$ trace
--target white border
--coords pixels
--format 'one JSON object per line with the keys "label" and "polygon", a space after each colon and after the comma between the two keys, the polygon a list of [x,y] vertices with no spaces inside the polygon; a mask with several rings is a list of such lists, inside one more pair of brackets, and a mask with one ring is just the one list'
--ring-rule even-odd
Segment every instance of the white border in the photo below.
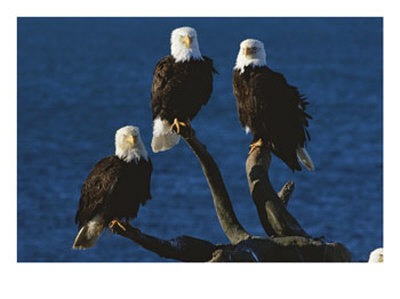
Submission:
{"label": "white border", "polygon": [[[1,177],[3,192],[1,212],[2,219],[1,234],[1,298],[101,298],[121,296],[152,298],[178,297],[187,298],[243,297],[252,298],[261,296],[266,298],[307,297],[347,298],[351,296],[394,297],[399,293],[395,283],[398,279],[397,271],[392,274],[388,271],[398,269],[394,251],[400,246],[396,235],[398,224],[396,220],[399,198],[396,188],[399,163],[399,145],[397,141],[399,134],[398,76],[399,70],[398,56],[400,52],[398,40],[399,16],[394,1],[318,1],[254,1],[178,1],[174,0],[160,1],[47,1],[25,1],[1,2],[1,80],[2,84],[1,113],[1,134],[2,138]],[[373,265],[363,264],[295,264],[264,264],[260,265],[240,264],[163,264],[149,263],[91,264],[62,263],[44,264],[16,264],[16,110],[16,16],[384,16],[384,66],[384,96],[384,133],[385,263]]]}

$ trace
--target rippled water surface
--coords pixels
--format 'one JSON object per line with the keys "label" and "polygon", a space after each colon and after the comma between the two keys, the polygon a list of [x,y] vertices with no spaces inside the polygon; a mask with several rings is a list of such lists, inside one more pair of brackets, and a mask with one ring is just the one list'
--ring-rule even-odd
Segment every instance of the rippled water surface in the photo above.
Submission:
{"label": "rippled water surface", "polygon": [[[169,34],[172,29],[186,25],[197,28],[201,52],[212,58],[219,74],[214,81],[214,92],[209,103],[192,122],[198,137],[204,143],[219,165],[239,220],[250,233],[264,235],[248,191],[244,165],[250,140],[239,124],[231,84],[232,70],[240,41],[249,37],[263,40],[267,51],[267,62],[271,68],[284,74],[290,84],[298,86],[310,101],[309,111],[314,117],[310,129],[312,138],[308,148],[317,168],[315,172],[292,173],[280,160],[274,159],[270,170],[273,182],[277,190],[286,180],[294,180],[297,187],[288,208],[308,233],[344,243],[352,252],[354,260],[365,260],[371,250],[383,244],[382,179],[382,20],[375,18],[230,18],[125,18],[109,19],[19,18],[18,23],[18,261],[166,261],[128,240],[110,233],[104,234],[94,248],[86,251],[72,251],[71,247],[77,228],[73,221],[79,199],[80,187],[93,165],[104,156],[114,153],[114,131],[125,124],[139,125],[148,150],[151,138],[150,89],[153,69],[158,60],[169,53]],[[132,223],[144,232],[166,239],[186,234],[218,243],[228,242],[218,223],[207,184],[196,159],[182,141],[178,146],[167,152],[151,155],[154,167],[152,185],[153,200],[140,210],[138,218]]]}

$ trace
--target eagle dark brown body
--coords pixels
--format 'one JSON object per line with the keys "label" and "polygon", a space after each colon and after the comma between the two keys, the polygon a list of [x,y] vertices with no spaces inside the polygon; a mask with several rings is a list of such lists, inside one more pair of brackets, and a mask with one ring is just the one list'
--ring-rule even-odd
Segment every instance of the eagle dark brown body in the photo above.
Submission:
{"label": "eagle dark brown body", "polygon": [[246,66],[241,74],[239,70],[234,70],[233,79],[233,88],[236,99],[237,107],[240,121],[243,127],[247,126],[253,134],[253,142],[261,139],[265,145],[269,146],[274,154],[285,162],[290,169],[295,170],[301,170],[297,157],[296,150],[300,147],[304,147],[306,140],[311,138],[307,130],[308,124],[308,120],[312,117],[305,112],[305,108],[308,103],[303,96],[301,96],[296,88],[288,84],[283,75],[273,71],[266,66]]}
{"label": "eagle dark brown body", "polygon": [[116,156],[110,156],[100,160],[93,168],[89,174],[82,187],[79,205],[75,220],[79,225],[80,228],[97,215],[100,215],[106,224],[115,218],[120,219],[125,218],[127,219],[136,217],[140,204],[144,205],[146,201],[151,199],[150,188],[152,165],[150,160],[141,159],[137,162],[134,160],[128,163],[120,159]]}
{"label": "eagle dark brown body", "polygon": [[203,60],[199,59],[197,60],[191,59],[184,62],[175,62],[175,60],[171,55],[163,58],[159,61],[154,70],[151,94],[151,105],[154,119],[158,117],[172,124],[176,117],[181,121],[192,120],[200,110],[202,105],[206,105],[211,95],[213,87],[213,73],[217,73],[213,66],[212,60],[203,55]]}

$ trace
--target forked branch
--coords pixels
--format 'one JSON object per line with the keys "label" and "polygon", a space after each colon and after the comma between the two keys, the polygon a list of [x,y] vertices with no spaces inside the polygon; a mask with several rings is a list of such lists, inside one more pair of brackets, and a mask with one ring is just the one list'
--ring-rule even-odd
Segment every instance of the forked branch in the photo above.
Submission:
{"label": "forked branch", "polygon": [[246,163],[246,170],[250,192],[257,209],[260,220],[266,233],[270,236],[297,236],[310,237],[302,228],[293,216],[289,213],[285,207],[294,188],[294,183],[288,183],[283,187],[278,196],[269,180],[268,171],[271,159],[270,152],[266,149],[262,149],[258,147],[248,156]]}
{"label": "forked branch", "polygon": [[180,133],[198,159],[200,163],[210,188],[218,218],[223,229],[231,244],[221,245],[215,245],[207,241],[187,236],[181,236],[171,240],[163,240],[143,233],[127,224],[125,231],[118,226],[110,228],[116,233],[130,239],[145,248],[156,253],[162,257],[183,261],[242,262],[252,262],[285,261],[298,262],[302,261],[311,262],[346,262],[351,261],[351,256],[346,247],[339,243],[326,243],[322,240],[311,238],[301,227],[294,217],[285,208],[294,189],[294,182],[287,182],[277,195],[268,178],[268,170],[270,163],[270,153],[266,150],[257,148],[249,156],[246,163],[246,169],[251,196],[257,208],[260,220],[265,230],[272,237],[266,238],[253,236],[246,231],[239,222],[234,212],[228,193],[217,165],[206,149],[191,132],[184,129]]}
{"label": "forked branch", "polygon": [[219,169],[212,157],[208,152],[203,144],[201,144],[194,134],[187,135],[182,132],[182,136],[198,159],[201,165],[204,174],[207,180],[213,199],[218,218],[222,228],[228,238],[233,245],[247,239],[251,236],[242,226],[239,222],[235,214],[227,191]]}

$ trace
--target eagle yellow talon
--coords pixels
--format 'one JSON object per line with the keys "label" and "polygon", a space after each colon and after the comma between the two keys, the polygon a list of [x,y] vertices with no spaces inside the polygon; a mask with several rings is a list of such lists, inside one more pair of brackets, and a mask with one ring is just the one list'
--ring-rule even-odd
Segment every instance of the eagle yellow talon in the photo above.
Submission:
{"label": "eagle yellow talon", "polygon": [[124,225],[118,220],[115,219],[111,221],[109,225],[112,229],[115,225],[117,225],[124,231],[126,231],[126,229]]}
{"label": "eagle yellow talon", "polygon": [[175,118],[173,123],[172,124],[170,128],[171,128],[171,130],[175,128],[178,135],[179,133],[180,135],[180,126],[185,127],[188,125],[184,122],[181,122],[177,119],[179,118]]}
{"label": "eagle yellow talon", "polygon": [[262,139],[258,139],[257,141],[250,144],[250,149],[249,154],[250,154],[258,147],[263,147],[264,144],[263,143]]}

